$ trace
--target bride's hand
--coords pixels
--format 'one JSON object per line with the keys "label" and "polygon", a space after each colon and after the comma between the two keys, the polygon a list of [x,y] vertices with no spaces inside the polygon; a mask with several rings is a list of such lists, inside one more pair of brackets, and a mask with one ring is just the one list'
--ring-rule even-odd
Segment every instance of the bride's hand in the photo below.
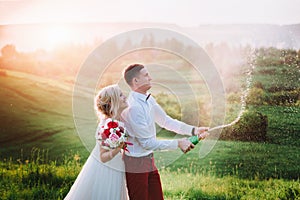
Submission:
{"label": "bride's hand", "polygon": [[122,149],[126,147],[126,143],[125,142],[121,142],[119,146],[117,147],[121,149]]}

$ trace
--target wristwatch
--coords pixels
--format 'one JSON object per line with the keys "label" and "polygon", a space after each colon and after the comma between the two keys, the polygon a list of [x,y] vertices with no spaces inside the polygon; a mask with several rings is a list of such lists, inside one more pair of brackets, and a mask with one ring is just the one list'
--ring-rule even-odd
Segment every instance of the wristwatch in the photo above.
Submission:
{"label": "wristwatch", "polygon": [[195,133],[195,127],[193,127],[191,132],[192,136],[193,136],[197,135]]}

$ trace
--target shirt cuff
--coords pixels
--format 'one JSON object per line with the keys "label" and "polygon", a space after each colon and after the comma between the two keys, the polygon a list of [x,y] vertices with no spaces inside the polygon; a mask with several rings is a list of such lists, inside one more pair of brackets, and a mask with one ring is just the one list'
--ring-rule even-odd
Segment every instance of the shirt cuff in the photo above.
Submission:
{"label": "shirt cuff", "polygon": [[178,148],[178,140],[176,139],[174,140],[173,140],[170,146],[170,148],[171,148],[175,150]]}

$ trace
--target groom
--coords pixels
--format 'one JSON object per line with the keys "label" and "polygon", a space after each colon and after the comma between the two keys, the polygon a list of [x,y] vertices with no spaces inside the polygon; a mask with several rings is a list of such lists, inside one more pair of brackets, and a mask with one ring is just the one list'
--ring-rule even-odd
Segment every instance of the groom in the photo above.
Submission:
{"label": "groom", "polygon": [[131,200],[144,200],[149,199],[158,200],[163,199],[163,195],[159,173],[154,162],[153,153],[154,150],[158,150],[175,149],[179,148],[186,153],[195,146],[190,141],[185,138],[173,140],[157,140],[155,123],[164,128],[182,135],[199,135],[203,138],[207,136],[208,127],[194,127],[177,120],[170,118],[147,91],[151,88],[151,77],[146,68],[140,64],[132,64],[125,69],[123,77],[132,90],[128,98],[128,108],[122,112],[122,117],[129,134],[129,142],[133,143],[133,145],[127,147],[130,153],[126,153],[124,157],[126,174],[126,178],[129,196]]}

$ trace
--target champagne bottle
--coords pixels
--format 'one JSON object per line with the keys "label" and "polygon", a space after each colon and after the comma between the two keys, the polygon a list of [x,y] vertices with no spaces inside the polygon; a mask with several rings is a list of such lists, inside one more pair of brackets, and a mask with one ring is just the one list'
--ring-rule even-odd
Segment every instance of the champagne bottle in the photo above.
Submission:
{"label": "champagne bottle", "polygon": [[199,143],[199,141],[203,139],[202,137],[198,137],[198,135],[193,135],[195,136],[192,136],[188,138],[190,142],[194,144],[195,145]]}

